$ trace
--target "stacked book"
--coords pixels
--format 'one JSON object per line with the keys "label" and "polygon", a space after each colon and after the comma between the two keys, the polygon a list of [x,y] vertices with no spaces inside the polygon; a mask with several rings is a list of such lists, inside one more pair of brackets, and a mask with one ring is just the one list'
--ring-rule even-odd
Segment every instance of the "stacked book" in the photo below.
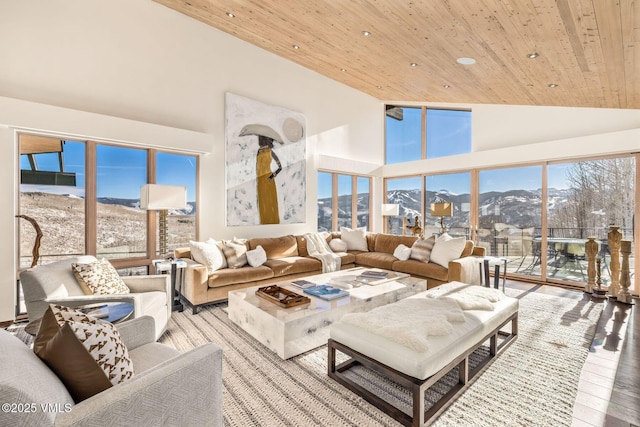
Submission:
{"label": "stacked book", "polygon": [[348,292],[339,288],[324,284],[325,285],[319,285],[312,287],[304,289],[305,293],[321,298],[325,300],[332,300],[351,295]]}

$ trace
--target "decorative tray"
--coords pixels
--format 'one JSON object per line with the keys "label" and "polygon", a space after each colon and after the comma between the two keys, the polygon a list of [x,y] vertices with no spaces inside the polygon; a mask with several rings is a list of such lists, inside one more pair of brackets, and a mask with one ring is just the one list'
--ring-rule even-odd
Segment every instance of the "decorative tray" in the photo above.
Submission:
{"label": "decorative tray", "polygon": [[288,308],[310,303],[310,298],[296,293],[280,287],[276,285],[272,285],[263,287],[256,290],[256,295],[280,306],[286,308]]}

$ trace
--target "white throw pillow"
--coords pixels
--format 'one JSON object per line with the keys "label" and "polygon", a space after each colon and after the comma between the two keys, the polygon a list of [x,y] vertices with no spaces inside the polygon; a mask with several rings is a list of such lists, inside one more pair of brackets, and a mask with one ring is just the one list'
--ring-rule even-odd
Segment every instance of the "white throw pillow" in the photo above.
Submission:
{"label": "white throw pillow", "polygon": [[393,256],[399,259],[400,260],[408,260],[411,255],[411,253],[412,249],[403,244],[399,244],[394,251]]}
{"label": "white throw pillow", "polygon": [[447,234],[444,234],[437,238],[430,255],[430,262],[432,262],[447,268],[449,261],[459,258],[464,250],[466,239],[466,237],[454,238]]}
{"label": "white throw pillow", "polygon": [[208,273],[210,274],[226,266],[226,260],[215,240],[211,239],[206,242],[189,241],[189,245],[192,256],[195,261],[207,267]]}
{"label": "white throw pillow", "polygon": [[347,250],[347,245],[342,239],[336,238],[334,239],[333,239],[329,242],[329,246],[333,252],[346,252]]}
{"label": "white throw pillow", "polygon": [[347,250],[351,250],[368,251],[368,248],[366,238],[366,227],[362,227],[354,229],[347,228],[342,226],[340,230],[341,235],[341,239],[345,242],[347,246]]}
{"label": "white throw pillow", "polygon": [[254,249],[246,252],[247,260],[248,264],[252,267],[257,267],[263,265],[267,260],[267,256],[265,251],[261,245],[259,245]]}

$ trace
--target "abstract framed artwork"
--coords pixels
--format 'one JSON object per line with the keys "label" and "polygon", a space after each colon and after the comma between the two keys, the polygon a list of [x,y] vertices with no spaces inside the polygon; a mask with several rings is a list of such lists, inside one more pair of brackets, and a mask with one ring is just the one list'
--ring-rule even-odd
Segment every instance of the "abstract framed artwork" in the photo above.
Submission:
{"label": "abstract framed artwork", "polygon": [[306,221],[306,129],[305,119],[302,114],[280,107],[270,105],[231,93],[225,93],[226,172],[226,226],[245,226],[265,224],[283,224],[302,223]]}

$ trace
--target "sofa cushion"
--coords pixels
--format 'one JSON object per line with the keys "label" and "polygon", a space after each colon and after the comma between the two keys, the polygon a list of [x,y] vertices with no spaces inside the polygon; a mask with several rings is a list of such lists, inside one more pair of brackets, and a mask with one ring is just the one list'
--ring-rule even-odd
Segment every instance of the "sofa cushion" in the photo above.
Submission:
{"label": "sofa cushion", "polygon": [[298,255],[303,257],[307,257],[309,256],[308,252],[307,245],[306,237],[303,235],[295,235],[296,238],[298,250]]}
{"label": "sofa cushion", "polygon": [[290,257],[275,259],[268,259],[264,265],[270,268],[273,272],[274,277],[279,277],[294,274],[305,273],[309,272],[318,273],[322,271],[322,263],[318,260],[314,258],[294,256]]}
{"label": "sofa cushion", "polygon": [[[341,267],[342,269],[345,265],[354,264],[355,262],[355,253],[349,252],[336,252],[335,254],[340,257],[341,261]],[[363,252],[359,252],[357,253],[361,253]]]}
{"label": "sofa cushion", "polygon": [[416,240],[412,247],[411,252],[410,258],[415,260],[420,261],[427,263],[430,259],[432,249],[435,244],[436,240],[435,236],[431,236],[427,239],[421,238]]}
{"label": "sofa cushion", "polygon": [[391,270],[392,266],[394,262],[399,261],[392,254],[377,252],[362,252],[355,255],[356,263],[360,265],[371,267],[381,268],[382,269]]}
{"label": "sofa cushion", "polygon": [[56,374],[62,381],[74,399],[76,403],[86,399],[133,376],[133,366],[126,347],[121,340],[118,331],[112,324],[67,307],[51,305],[42,318],[41,326],[34,341],[34,351]]}
{"label": "sofa cushion", "polygon": [[292,235],[286,235],[286,236],[270,238],[254,238],[249,240],[249,245],[250,249],[256,249],[258,245],[262,246],[267,255],[267,259],[276,259],[294,256],[298,256],[299,255],[296,237]]}
{"label": "sofa cushion", "polygon": [[406,273],[415,276],[425,277],[434,279],[445,282],[448,282],[448,269],[431,262],[427,263],[420,261],[409,259],[410,260],[402,261],[398,260],[393,263],[391,270]]}
{"label": "sofa cushion", "polygon": [[168,360],[181,354],[179,351],[167,345],[156,342],[151,343],[145,344],[129,351],[129,354],[135,368],[136,375],[146,371]]}
{"label": "sofa cushion", "polygon": [[460,258],[461,255],[465,247],[466,241],[465,237],[454,238],[447,234],[444,234],[436,239],[436,242],[432,250],[430,258],[430,262],[433,262],[447,268],[449,261]]}
{"label": "sofa cushion", "polygon": [[102,295],[115,294],[127,294],[131,292],[119,275],[117,271],[106,258],[102,258],[93,262],[87,263],[73,263],[72,267],[75,278],[85,293],[89,295],[94,294]]}
{"label": "sofa cushion", "polygon": [[412,236],[405,236],[386,234],[380,234],[375,235],[374,252],[381,252],[391,254],[393,254],[395,250],[399,244],[403,244],[409,247],[411,247],[418,237]]}
{"label": "sofa cushion", "polygon": [[219,287],[229,285],[245,283],[250,282],[267,279],[274,277],[273,271],[268,267],[263,265],[259,267],[253,267],[247,266],[234,269],[230,269],[230,268],[218,270],[208,276],[208,287]]}
{"label": "sofa cushion", "polygon": [[[61,408],[70,407],[73,403],[73,399],[62,382],[48,366],[34,354],[32,350],[20,340],[5,330],[0,329],[0,398],[3,403],[8,402],[22,403],[31,402],[58,404]],[[27,414],[16,412],[5,412],[0,417],[0,424],[8,426],[29,425],[53,425],[56,413],[50,412],[36,411],[35,413]]]}

